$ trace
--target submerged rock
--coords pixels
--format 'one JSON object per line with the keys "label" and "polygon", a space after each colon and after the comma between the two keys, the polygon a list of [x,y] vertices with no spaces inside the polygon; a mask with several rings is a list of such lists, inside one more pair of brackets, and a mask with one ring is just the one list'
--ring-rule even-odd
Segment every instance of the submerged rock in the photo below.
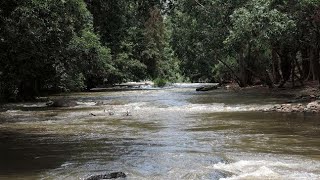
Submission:
{"label": "submerged rock", "polygon": [[125,178],[126,178],[126,174],[122,172],[113,172],[113,173],[98,175],[94,175],[86,179],[87,180],[97,180],[110,179]]}
{"label": "submerged rock", "polygon": [[58,100],[51,101],[46,104],[47,106],[54,107],[73,107],[78,105],[76,101],[65,99],[56,99]]}
{"label": "submerged rock", "polygon": [[91,113],[88,115],[95,116],[96,116],[96,114]]}
{"label": "submerged rock", "polygon": [[208,179],[221,179],[225,178],[232,177],[232,175],[234,175],[233,173],[225,171],[219,170],[213,170],[209,175]]}

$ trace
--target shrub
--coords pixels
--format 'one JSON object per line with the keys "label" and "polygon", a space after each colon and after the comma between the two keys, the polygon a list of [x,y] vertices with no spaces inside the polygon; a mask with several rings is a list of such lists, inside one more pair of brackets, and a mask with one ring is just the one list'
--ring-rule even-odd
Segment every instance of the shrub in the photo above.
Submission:
{"label": "shrub", "polygon": [[154,81],[155,88],[156,87],[163,87],[167,84],[167,80],[162,78],[156,78]]}

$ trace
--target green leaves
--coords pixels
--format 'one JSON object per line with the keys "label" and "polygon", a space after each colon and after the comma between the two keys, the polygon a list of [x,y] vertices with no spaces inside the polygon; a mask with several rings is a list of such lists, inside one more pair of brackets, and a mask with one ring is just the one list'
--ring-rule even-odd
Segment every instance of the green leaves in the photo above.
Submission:
{"label": "green leaves", "polygon": [[231,16],[232,28],[230,31],[230,35],[226,39],[225,43],[230,45],[231,44],[235,45],[239,44],[248,43],[252,43],[258,46],[262,43],[267,43],[270,41],[278,41],[295,27],[295,22],[288,15],[270,7],[270,1],[255,0],[251,0],[247,5],[236,10],[234,12]]}
{"label": "green leaves", "polygon": [[[8,86],[5,87],[6,95],[0,94],[0,96],[18,96],[18,98],[28,98],[36,95],[43,90],[55,90],[82,89],[84,85],[88,86],[92,77],[105,76],[111,62],[110,51],[100,45],[99,38],[92,32],[92,17],[90,13],[86,8],[86,4],[81,0],[70,0],[64,1],[48,0],[44,1],[36,0],[23,0],[15,4],[4,2],[1,8],[1,18],[4,22],[1,26],[1,36],[5,43],[1,43],[0,57],[1,63],[0,71],[3,71],[3,75],[0,80],[0,82],[7,82]],[[87,65],[91,67],[83,68]]]}
{"label": "green leaves", "polygon": [[106,48],[101,45],[99,37],[95,34],[91,28],[86,28],[81,31],[80,35],[74,35],[73,39],[71,40],[67,49],[71,53],[70,56],[72,59],[73,65],[74,66],[70,65],[69,72],[78,68],[77,72],[83,74],[88,90],[89,89],[94,87],[98,84],[103,84],[105,78],[114,71],[114,67],[112,66],[112,62],[111,58],[110,49]]}

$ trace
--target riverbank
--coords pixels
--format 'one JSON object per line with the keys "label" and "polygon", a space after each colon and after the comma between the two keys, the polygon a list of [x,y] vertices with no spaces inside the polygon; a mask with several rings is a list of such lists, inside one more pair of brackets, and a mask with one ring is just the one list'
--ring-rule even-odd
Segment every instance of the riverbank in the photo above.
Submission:
{"label": "riverbank", "polygon": [[[195,92],[200,87],[219,86],[215,83],[176,83],[164,88],[156,88],[149,82],[141,82],[137,83],[124,83],[116,87],[96,89],[89,92],[92,96],[96,96],[102,93],[107,93],[118,92],[123,95],[127,91],[135,91],[139,90],[138,94],[151,93],[151,90],[156,92],[163,91],[169,92],[175,89],[189,89],[190,91],[194,91],[195,95],[200,97],[206,94],[218,103],[222,103],[224,108],[238,109],[234,107],[229,107],[230,102],[219,96],[225,93],[226,95],[235,97],[231,102],[240,105],[238,106],[245,105],[245,107],[239,108],[245,111],[279,112],[288,113],[300,113],[307,112],[320,114],[320,90],[317,82],[309,82],[302,87],[297,87],[293,88],[289,86],[282,88],[275,88],[271,89],[265,86],[260,85],[241,88],[236,84],[229,84],[215,88],[216,90],[209,90],[213,92]],[[33,107],[68,107],[81,106],[84,102],[77,102],[73,99],[69,97],[69,94],[60,94],[55,96],[36,98],[36,101],[30,102]],[[93,104],[96,106],[109,104],[108,100],[100,101],[94,101],[90,100],[89,104]],[[0,106],[0,111],[6,111],[10,106],[15,107],[15,104],[6,105]],[[260,98],[251,102],[244,97],[256,96]],[[77,93],[82,95],[87,94],[84,92],[82,93]],[[207,108],[214,112],[214,109]],[[254,104],[257,103],[262,105]]]}
{"label": "riverbank", "polygon": [[320,113],[320,91],[319,86],[317,82],[307,82],[304,86],[298,87],[294,87],[294,88],[287,86],[283,88],[275,88],[271,89],[267,87],[263,86],[254,86],[243,88],[241,88],[235,84],[229,84],[223,87],[229,91],[246,92],[259,92],[269,94],[276,96],[284,96],[289,97],[289,100],[280,104],[276,104],[269,108],[258,109],[259,111],[270,112],[279,112],[290,113],[297,112],[304,113],[302,112],[313,113]]}

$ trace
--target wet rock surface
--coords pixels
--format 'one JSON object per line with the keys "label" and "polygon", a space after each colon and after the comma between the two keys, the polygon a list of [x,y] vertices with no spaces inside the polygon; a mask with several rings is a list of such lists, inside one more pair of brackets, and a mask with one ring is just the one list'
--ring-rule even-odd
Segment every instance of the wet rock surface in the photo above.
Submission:
{"label": "wet rock surface", "polygon": [[320,100],[312,102],[307,105],[307,111],[316,112],[320,112]]}
{"label": "wet rock surface", "polygon": [[277,112],[284,112],[288,113],[295,112],[299,112],[316,113],[320,113],[320,100],[316,100],[306,104],[299,103],[289,104],[282,104],[276,105],[268,109],[264,109],[263,111],[270,112],[268,111]]}
{"label": "wet rock surface", "polygon": [[113,173],[98,175],[94,175],[86,179],[87,180],[97,180],[110,179],[125,178],[126,178],[126,174],[122,172],[113,172]]}

